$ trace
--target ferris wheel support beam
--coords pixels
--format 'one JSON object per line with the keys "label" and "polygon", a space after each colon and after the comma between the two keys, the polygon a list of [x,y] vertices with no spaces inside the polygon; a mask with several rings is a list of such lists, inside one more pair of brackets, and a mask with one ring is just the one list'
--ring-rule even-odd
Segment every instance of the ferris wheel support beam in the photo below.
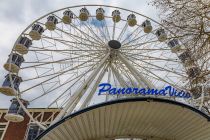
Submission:
{"label": "ferris wheel support beam", "polygon": [[123,78],[120,74],[118,70],[117,70],[111,65],[110,64],[111,69],[115,75],[116,75],[117,79],[121,86],[126,87],[127,87],[126,84],[125,80]]}
{"label": "ferris wheel support beam", "polygon": [[103,70],[102,70],[95,83],[91,91],[83,103],[80,108],[81,109],[87,106],[90,102],[90,101],[92,98],[97,88],[105,73],[108,67],[108,66],[107,64]]}
{"label": "ferris wheel support beam", "polygon": [[149,81],[145,79],[143,75],[138,72],[140,71],[137,71],[129,61],[129,60],[122,55],[123,54],[118,53],[118,55],[120,59],[127,67],[137,80],[140,85],[146,86],[150,88],[154,88],[155,86],[150,83],[152,82],[149,82]]}
{"label": "ferris wheel support beam", "polygon": [[199,110],[201,110],[203,106],[204,100],[204,84],[202,84],[202,90],[201,97],[201,101],[199,106]]}
{"label": "ferris wheel support beam", "polygon": [[[106,55],[101,61],[98,65],[98,66],[93,72],[87,79],[86,81],[79,90],[76,91],[71,97],[64,108],[61,111],[58,115],[54,120],[52,123],[53,124],[60,120],[60,119],[68,113],[71,113],[68,111],[72,109],[70,108],[74,108],[78,102],[74,102],[76,103],[73,102],[79,97],[80,98],[82,97],[82,93],[84,93],[85,92],[87,88],[93,80],[94,78],[98,73],[105,62],[109,56],[111,54],[107,53]],[[75,103],[74,104],[74,105],[71,104]]]}

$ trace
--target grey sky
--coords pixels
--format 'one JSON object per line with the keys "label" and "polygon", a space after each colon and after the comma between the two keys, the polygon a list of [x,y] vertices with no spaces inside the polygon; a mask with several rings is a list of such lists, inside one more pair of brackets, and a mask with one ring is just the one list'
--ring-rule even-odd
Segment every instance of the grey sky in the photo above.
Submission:
{"label": "grey sky", "polygon": [[[153,18],[157,19],[157,10],[153,7],[149,5],[148,4],[149,0],[67,0],[13,0],[1,0],[0,3],[0,29],[1,33],[0,44],[0,57],[1,55],[0,64],[0,83],[1,85],[7,72],[4,70],[3,65],[6,61],[15,41],[21,32],[32,22],[36,19],[45,14],[52,11],[65,7],[77,5],[92,4],[100,4],[111,5],[121,7],[135,11]],[[13,97],[7,97],[3,95],[0,95],[0,108],[4,108],[9,106],[9,100]]]}

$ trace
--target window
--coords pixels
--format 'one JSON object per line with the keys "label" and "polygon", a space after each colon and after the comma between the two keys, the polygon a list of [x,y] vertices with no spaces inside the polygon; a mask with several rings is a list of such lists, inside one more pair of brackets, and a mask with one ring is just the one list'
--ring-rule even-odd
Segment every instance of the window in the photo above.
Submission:
{"label": "window", "polygon": [[3,138],[4,132],[6,129],[7,124],[5,123],[1,123],[0,126],[0,139],[2,139]]}
{"label": "window", "polygon": [[39,134],[43,132],[43,131],[40,127],[35,124],[30,124],[28,128],[28,130],[27,139],[25,140],[34,140]]}

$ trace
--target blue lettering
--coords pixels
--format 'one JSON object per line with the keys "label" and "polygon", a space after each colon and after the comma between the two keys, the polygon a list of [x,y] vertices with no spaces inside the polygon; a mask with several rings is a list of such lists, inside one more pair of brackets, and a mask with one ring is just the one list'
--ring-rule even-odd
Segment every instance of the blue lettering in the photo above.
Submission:
{"label": "blue lettering", "polygon": [[129,94],[131,94],[133,92],[132,87],[131,89],[130,87],[126,89],[126,93]]}
{"label": "blue lettering", "polygon": [[158,95],[158,90],[156,89],[148,89],[147,92],[148,95],[155,95],[153,94]]}
{"label": "blue lettering", "polygon": [[115,88],[113,88],[109,90],[109,94],[117,94],[116,90],[118,89]]}
{"label": "blue lettering", "polygon": [[133,88],[133,90],[135,94],[139,94],[138,89],[139,88]]}
{"label": "blue lettering", "polygon": [[125,88],[119,88],[117,91],[118,94],[125,94]]}
{"label": "blue lettering", "polygon": [[165,89],[161,89],[158,93],[160,94],[158,95],[166,96],[167,94],[165,91]]}
{"label": "blue lettering", "polygon": [[97,94],[100,95],[104,92],[108,92],[111,88],[111,84],[107,83],[101,83],[103,84],[99,84],[99,88],[101,87],[103,88],[99,89],[99,93]]}
{"label": "blue lettering", "polygon": [[146,95],[146,91],[145,88],[143,88],[139,90],[139,93],[145,95]]}
{"label": "blue lettering", "polygon": [[111,95],[120,94],[133,94],[131,93],[135,94],[148,95],[157,95],[166,96],[167,94],[172,97],[187,98],[191,98],[191,94],[182,90],[181,91],[177,91],[176,89],[171,86],[168,86],[162,89],[156,89],[136,88],[127,87],[125,88],[112,88],[112,85],[108,83],[101,83],[103,84],[99,84],[99,91],[98,95],[102,95],[104,93],[113,94]]}

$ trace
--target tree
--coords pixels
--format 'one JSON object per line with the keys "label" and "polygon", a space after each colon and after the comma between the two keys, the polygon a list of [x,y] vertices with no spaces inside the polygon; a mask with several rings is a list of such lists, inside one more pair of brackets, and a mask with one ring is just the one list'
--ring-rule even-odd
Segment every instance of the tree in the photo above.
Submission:
{"label": "tree", "polygon": [[[182,43],[186,50],[190,55],[190,67],[189,64],[186,68],[186,72],[190,80],[189,84],[190,90],[194,98],[198,98],[203,97],[198,93],[204,92],[209,99],[210,95],[210,39],[210,0],[154,0],[150,3],[159,9],[159,13],[161,21],[165,28],[169,29]],[[200,110],[203,104],[208,104],[205,97],[200,100]],[[197,74],[196,72],[195,77],[190,77],[190,72],[193,71],[192,67],[196,68]],[[203,90],[202,86],[206,87]]]}

